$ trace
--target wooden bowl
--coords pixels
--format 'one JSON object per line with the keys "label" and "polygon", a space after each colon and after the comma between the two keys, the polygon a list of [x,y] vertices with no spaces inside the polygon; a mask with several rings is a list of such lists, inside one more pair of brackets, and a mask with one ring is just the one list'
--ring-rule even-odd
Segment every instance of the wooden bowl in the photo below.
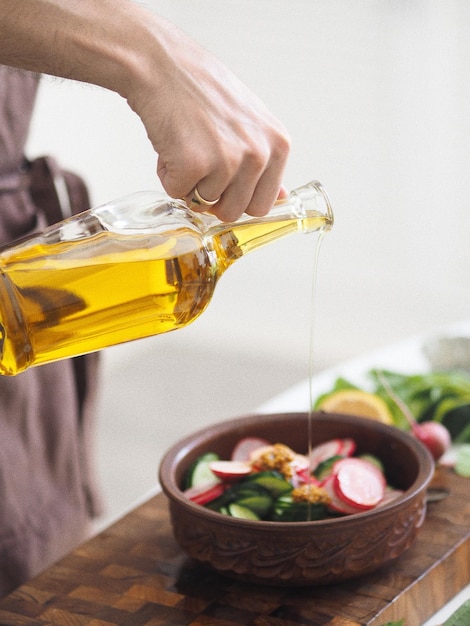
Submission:
{"label": "wooden bowl", "polygon": [[181,547],[191,558],[225,575],[245,581],[280,586],[298,586],[328,584],[358,577],[388,564],[410,547],[424,519],[426,510],[426,488],[433,475],[434,463],[426,448],[408,433],[369,419],[336,414],[317,413],[313,415],[311,429],[313,446],[332,438],[351,437],[357,442],[357,453],[371,453],[382,460],[389,483],[405,491],[398,499],[369,511],[333,519],[303,522],[276,522],[241,520],[214,512],[188,500],[181,491],[183,476],[190,465],[202,454],[211,451],[218,453],[222,459],[228,459],[236,442],[244,437],[253,436],[288,445],[297,452],[307,453],[308,447],[308,413],[286,413],[269,415],[253,415],[234,419],[205,428],[187,437],[172,447],[163,458],[159,472],[160,484],[168,499],[174,536]]}

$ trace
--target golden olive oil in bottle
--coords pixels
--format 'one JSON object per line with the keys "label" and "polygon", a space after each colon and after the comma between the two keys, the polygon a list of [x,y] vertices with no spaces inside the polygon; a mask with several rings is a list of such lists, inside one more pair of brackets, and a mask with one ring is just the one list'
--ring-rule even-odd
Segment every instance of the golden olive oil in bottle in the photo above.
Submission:
{"label": "golden olive oil in bottle", "polygon": [[320,183],[314,182],[292,192],[263,218],[245,216],[232,223],[222,223],[213,216],[191,212],[184,203],[154,192],[140,192],[70,218],[48,228],[38,235],[0,250],[0,374],[15,375],[29,367],[102,349],[109,346],[177,329],[194,321],[208,306],[218,279],[229,266],[248,252],[294,232],[326,231],[333,225],[333,214],[327,197]]}

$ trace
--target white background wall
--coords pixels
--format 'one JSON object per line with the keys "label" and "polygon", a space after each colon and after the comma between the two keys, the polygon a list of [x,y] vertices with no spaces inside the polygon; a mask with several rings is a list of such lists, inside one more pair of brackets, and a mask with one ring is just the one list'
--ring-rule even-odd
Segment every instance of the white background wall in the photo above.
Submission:
{"label": "white background wall", "polygon": [[[440,1],[242,0],[154,0],[146,4],[172,20],[224,60],[261,97],[289,128],[293,144],[285,182],[291,188],[317,177],[325,184],[335,208],[336,226],[321,250],[317,307],[317,355],[320,361],[333,361],[439,323],[468,315],[467,283],[469,274],[468,233],[470,118],[469,88],[470,6],[466,1]],[[90,183],[94,205],[134,190],[159,186],[154,174],[155,159],[139,120],[118,96],[92,87],[45,79],[41,91],[30,144],[31,153],[53,152],[62,162],[84,174]],[[307,332],[305,320],[296,314],[299,307],[308,307],[312,241],[308,237],[286,241],[247,258],[221,280],[215,301],[187,340],[216,336],[232,341],[283,354],[302,355]]]}
{"label": "white background wall", "polygon": [[[315,323],[317,369],[409,335],[468,316],[470,264],[469,235],[470,62],[470,4],[464,0],[237,0],[150,0],[145,4],[172,20],[225,61],[285,123],[292,137],[292,151],[286,175],[286,185],[293,188],[316,177],[324,183],[335,209],[336,225],[324,242],[320,256]],[[313,242],[307,235],[281,241],[238,262],[220,282],[214,301],[205,314],[191,327],[179,332],[187,345],[220,345],[221,364],[232,351],[260,355],[308,373],[308,353]],[[66,165],[83,174],[89,182],[94,205],[141,188],[160,188],[154,174],[156,160],[139,120],[117,96],[93,87],[46,79],[42,85],[29,146],[30,154],[53,153]],[[122,360],[127,347],[108,351]]]}

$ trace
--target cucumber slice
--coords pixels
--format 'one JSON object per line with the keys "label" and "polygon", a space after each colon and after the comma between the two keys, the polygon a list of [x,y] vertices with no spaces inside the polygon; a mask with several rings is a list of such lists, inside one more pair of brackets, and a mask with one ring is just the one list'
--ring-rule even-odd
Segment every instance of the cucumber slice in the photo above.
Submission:
{"label": "cucumber slice", "polygon": [[[254,504],[253,510],[257,512],[256,507],[264,508],[261,502],[268,500],[269,502],[268,509],[272,503],[272,499],[268,492],[263,488],[257,485],[253,484],[237,483],[226,489],[222,495],[208,504],[206,507],[219,512],[221,507],[228,507],[229,504],[234,503],[239,503],[243,500],[247,500],[249,504]],[[257,498],[260,501],[257,503]]]}
{"label": "cucumber slice", "polygon": [[385,471],[384,468],[383,464],[379,458],[374,455],[367,453],[359,456],[358,458],[362,458],[364,460],[368,461],[374,465],[378,468],[383,472]]}
{"label": "cucumber slice", "polygon": [[219,512],[225,507],[226,508],[229,503],[234,500],[226,490],[223,494],[204,505],[208,509]]}
{"label": "cucumber slice", "polygon": [[236,500],[246,497],[266,496],[266,495],[270,496],[269,492],[263,487],[250,481],[244,481],[230,486],[228,490],[229,495],[233,495],[233,499]]}
{"label": "cucumber slice", "polygon": [[258,515],[250,509],[246,507],[241,506],[236,503],[231,503],[228,507],[229,514],[234,518],[259,521],[260,519]]}
{"label": "cucumber slice", "polygon": [[217,482],[218,479],[209,467],[210,462],[220,459],[217,454],[209,452],[201,456],[191,465],[186,474],[185,479],[184,490],[193,487],[198,487],[207,484]]}
{"label": "cucumber slice", "polygon": [[273,507],[273,511],[272,520],[282,522],[293,522],[317,520],[327,518],[327,510],[325,505],[318,503],[294,502],[289,494],[277,499]]}
{"label": "cucumber slice", "polygon": [[265,516],[271,508],[272,504],[272,498],[268,495],[255,495],[241,498],[237,500],[236,504],[242,507],[248,508],[261,518]]}
{"label": "cucumber slice", "polygon": [[319,464],[314,471],[313,474],[318,480],[322,480],[330,474],[333,467],[336,462],[344,457],[341,455],[335,455],[331,457],[319,463]]}
{"label": "cucumber slice", "polygon": [[246,479],[246,482],[251,482],[264,488],[271,494],[274,499],[281,495],[290,491],[294,488],[292,486],[279,472],[271,471],[260,472],[251,476]]}

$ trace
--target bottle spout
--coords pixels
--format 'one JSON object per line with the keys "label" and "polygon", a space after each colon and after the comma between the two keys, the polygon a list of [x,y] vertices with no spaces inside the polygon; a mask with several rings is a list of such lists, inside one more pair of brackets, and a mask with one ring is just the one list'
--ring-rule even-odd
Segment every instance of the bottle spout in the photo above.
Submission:
{"label": "bottle spout", "polygon": [[330,230],[334,223],[334,216],[331,204],[328,196],[322,184],[318,181],[313,181],[291,191],[287,199],[279,201],[280,204],[286,201],[292,203],[292,208],[296,213],[299,219],[307,219],[313,217],[323,215],[326,219],[325,230]]}
{"label": "bottle spout", "polygon": [[234,222],[222,222],[212,214],[204,213],[195,213],[189,210],[194,222],[198,222],[200,230],[206,233],[212,233],[222,231],[242,225],[269,224],[274,222],[285,223],[290,221],[297,224],[300,230],[307,232],[312,232],[321,229],[326,232],[332,228],[334,221],[334,216],[330,201],[320,181],[313,181],[309,183],[291,191],[286,197],[279,199],[268,213],[262,217],[254,217],[245,213]]}

